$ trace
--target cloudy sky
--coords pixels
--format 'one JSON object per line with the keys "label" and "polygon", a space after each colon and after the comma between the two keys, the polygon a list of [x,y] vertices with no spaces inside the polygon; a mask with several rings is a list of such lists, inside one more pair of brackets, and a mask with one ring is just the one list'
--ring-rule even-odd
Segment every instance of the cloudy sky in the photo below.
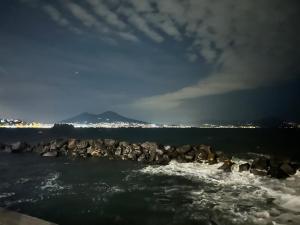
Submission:
{"label": "cloudy sky", "polygon": [[268,117],[278,117],[291,120],[300,120],[300,34],[299,30],[300,10],[298,0],[89,0],[82,1],[68,0],[1,0],[0,5],[0,117],[15,117],[28,120],[53,121],[61,120],[82,112],[100,113],[107,110],[112,110],[137,119],[156,122],[183,123],[193,123],[206,120],[253,120]]}

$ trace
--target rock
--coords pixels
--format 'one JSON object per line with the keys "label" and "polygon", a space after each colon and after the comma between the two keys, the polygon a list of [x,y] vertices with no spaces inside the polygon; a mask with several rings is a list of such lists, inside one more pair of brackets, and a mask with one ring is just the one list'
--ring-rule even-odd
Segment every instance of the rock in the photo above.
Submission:
{"label": "rock", "polygon": [[185,161],[190,162],[194,161],[194,156],[192,155],[184,155],[184,157]]}
{"label": "rock", "polygon": [[121,148],[125,148],[129,146],[129,143],[124,141],[121,141],[119,144],[119,145]]}
{"label": "rock", "polygon": [[250,168],[250,173],[255,174],[253,175],[263,176],[267,176],[268,175],[268,171],[264,170]]}
{"label": "rock", "polygon": [[249,171],[250,167],[250,164],[249,163],[246,163],[239,165],[239,172],[248,171]]}
{"label": "rock", "polygon": [[252,163],[250,169],[250,173],[261,176],[265,176],[269,174],[273,169],[271,169],[270,164],[270,159],[269,159],[265,157],[258,157],[260,158],[256,158]]}
{"label": "rock", "polygon": [[24,142],[16,142],[12,144],[11,147],[11,152],[14,153],[19,153],[27,150],[28,145]]}
{"label": "rock", "polygon": [[170,160],[168,156],[169,155],[163,154],[165,155],[156,155],[155,163],[161,165],[166,165],[168,164]]}
{"label": "rock", "polygon": [[[211,152],[212,154],[212,150],[211,146],[205,145],[200,145],[196,147],[194,147],[195,151],[195,161],[200,162],[208,160],[208,157]],[[211,160],[212,158],[212,156],[214,155],[210,155]]]}
{"label": "rock", "polygon": [[105,146],[113,148],[117,143],[117,141],[113,139],[104,139],[104,142]]}
{"label": "rock", "polygon": [[100,153],[102,153],[100,149],[94,149],[94,150],[90,152],[90,155],[94,157],[99,157],[103,154]]}
{"label": "rock", "polygon": [[280,167],[281,170],[288,175],[293,175],[297,172],[296,171],[289,163],[283,163]]}
{"label": "rock", "polygon": [[68,149],[71,150],[75,149],[77,147],[76,144],[77,140],[75,139],[69,139],[68,142]]}
{"label": "rock", "polygon": [[158,145],[154,142],[143,142],[145,143],[141,144],[142,149],[143,147],[143,152],[146,153],[150,154],[149,155],[148,161],[151,162],[153,162],[155,158],[156,154],[156,150],[158,147]]}
{"label": "rock", "polygon": [[166,145],[162,148],[164,148],[164,150],[168,152],[170,150],[171,150],[172,147],[170,145]]}
{"label": "rock", "polygon": [[159,149],[156,149],[156,153],[157,155],[161,155],[161,157],[164,153],[163,150]]}
{"label": "rock", "polygon": [[58,152],[56,151],[48,151],[50,152],[46,152],[41,155],[44,157],[57,157],[58,156]]}
{"label": "rock", "polygon": [[90,143],[86,140],[83,140],[79,141],[76,145],[76,147],[79,149],[84,149],[88,148],[89,144]]}
{"label": "rock", "polygon": [[209,164],[216,164],[217,163],[216,154],[213,152],[209,152],[207,158],[207,160]]}
{"label": "rock", "polygon": [[231,160],[231,157],[229,157],[222,152],[221,151],[217,151],[219,152],[216,152],[216,158],[217,162],[223,162],[227,160]]}
{"label": "rock", "polygon": [[146,157],[144,153],[140,155],[137,160],[139,162],[146,162]]}
{"label": "rock", "polygon": [[118,146],[114,154],[119,157],[122,155],[122,149],[119,145],[119,148]]}
{"label": "rock", "polygon": [[180,146],[176,148],[176,151],[180,154],[184,154],[190,151],[192,148],[190,145],[182,145],[184,146]]}
{"label": "rock", "polygon": [[230,160],[225,160],[223,164],[223,165],[218,168],[219,169],[223,170],[225,172],[232,172],[232,166],[236,164]]}
{"label": "rock", "polygon": [[253,161],[251,165],[251,169],[255,169],[268,171],[270,163],[270,160],[268,158],[264,157],[260,157],[258,158],[257,158]]}

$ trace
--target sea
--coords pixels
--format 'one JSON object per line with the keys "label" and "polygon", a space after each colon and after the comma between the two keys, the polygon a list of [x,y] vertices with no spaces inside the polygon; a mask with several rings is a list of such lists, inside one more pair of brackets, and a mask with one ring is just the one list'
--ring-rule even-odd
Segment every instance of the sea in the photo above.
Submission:
{"label": "sea", "polygon": [[[100,158],[72,159],[63,157],[53,158],[43,158],[34,154],[14,154],[0,153],[0,206],[5,208],[23,213],[63,225],[107,225],[111,224],[142,225],[249,225],[255,224],[272,225],[283,224],[300,225],[300,172],[284,180],[256,176],[248,172],[239,173],[236,169],[231,173],[225,173],[218,169],[221,164],[212,165],[197,163],[178,163],[173,161],[168,165],[146,165],[131,161],[111,160]],[[217,151],[222,151],[228,155],[232,155],[235,162],[239,164],[263,155],[273,155],[296,162],[300,162],[300,129],[201,129],[197,128],[171,129],[166,128],[154,129],[131,128],[111,129],[79,128],[74,130],[64,131],[45,129],[0,129],[0,142],[11,143],[17,141],[25,141],[32,144],[57,138],[76,138],[80,139],[111,138],[132,142],[154,141],[165,145],[204,144],[211,145]]]}

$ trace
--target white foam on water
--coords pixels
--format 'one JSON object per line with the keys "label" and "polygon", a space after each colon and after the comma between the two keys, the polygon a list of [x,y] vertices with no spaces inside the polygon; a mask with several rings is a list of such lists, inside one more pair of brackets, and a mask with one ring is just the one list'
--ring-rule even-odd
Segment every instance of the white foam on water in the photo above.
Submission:
{"label": "white foam on water", "polygon": [[66,188],[67,187],[62,185],[58,182],[59,176],[60,178],[60,173],[56,172],[54,173],[50,173],[46,178],[41,184],[40,189],[42,190],[46,190],[50,192],[56,192],[62,190]]}
{"label": "white foam on water", "polygon": [[7,198],[15,195],[15,193],[14,192],[11,192],[7,193],[0,193],[0,199],[5,198]]}
{"label": "white foam on water", "polygon": [[[285,224],[300,225],[300,172],[289,178],[284,180],[280,180],[267,177],[260,177],[247,172],[238,172],[237,168],[231,173],[226,173],[218,169],[223,163],[211,165],[196,163],[180,163],[173,161],[169,165],[161,166],[147,166],[138,172],[154,175],[158,175],[181,176],[196,182],[205,182],[206,186],[199,190],[193,190],[189,192],[189,197],[193,199],[192,209],[198,208],[203,210],[206,207],[212,207],[213,211],[218,212],[217,217],[221,217],[226,220],[227,219],[236,224]],[[242,160],[234,159],[235,163],[240,164],[246,162]],[[210,191],[210,188],[214,188],[218,191]]]}

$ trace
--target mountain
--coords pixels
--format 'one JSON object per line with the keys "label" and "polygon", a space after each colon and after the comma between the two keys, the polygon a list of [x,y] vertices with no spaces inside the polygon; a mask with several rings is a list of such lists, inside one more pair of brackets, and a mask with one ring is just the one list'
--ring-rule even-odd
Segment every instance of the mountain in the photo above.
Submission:
{"label": "mountain", "polygon": [[147,124],[147,122],[145,122],[129,118],[123,116],[116,113],[112,111],[107,111],[100,114],[83,113],[68,119],[66,119],[60,122],[61,123],[73,123],[88,124],[107,123],[114,123],[121,122],[128,123],[132,123]]}

